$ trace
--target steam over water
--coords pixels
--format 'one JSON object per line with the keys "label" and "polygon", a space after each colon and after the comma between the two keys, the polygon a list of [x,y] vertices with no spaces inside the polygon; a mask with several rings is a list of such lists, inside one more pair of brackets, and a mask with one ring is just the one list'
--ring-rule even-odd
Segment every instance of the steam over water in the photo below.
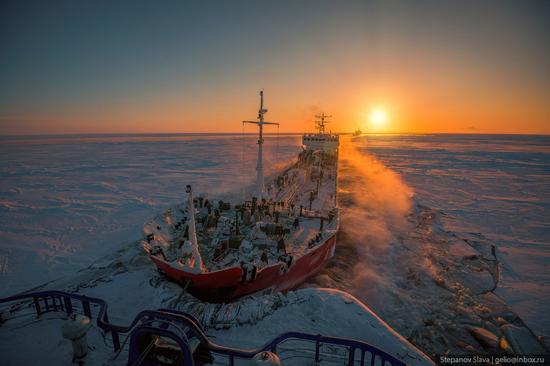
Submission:
{"label": "steam over water", "polygon": [[338,255],[328,271],[330,277],[336,281],[336,285],[350,291],[362,298],[369,298],[369,304],[377,301],[377,288],[383,280],[382,265],[392,243],[399,234],[411,228],[411,224],[407,220],[407,215],[411,212],[413,192],[394,171],[387,168],[371,155],[361,153],[349,139],[343,142],[340,155],[339,196],[339,204],[342,208],[341,230],[339,241]]}
{"label": "steam over water", "polygon": [[550,329],[550,320],[545,310],[550,301],[548,267],[550,263],[549,233],[550,199],[549,192],[550,156],[545,137],[459,136],[369,136],[351,139],[343,143],[340,160],[339,202],[342,209],[342,222],[336,257],[323,272],[312,281],[314,285],[337,287],[352,293],[366,303],[399,332],[430,355],[479,347],[470,330],[473,325],[497,333],[502,319],[511,323],[523,321],[540,335]]}
{"label": "steam over water", "polygon": [[[550,316],[546,310],[550,295],[547,285],[550,281],[550,191],[550,140],[545,137],[459,136],[440,135],[436,136],[372,136],[356,138],[343,137],[340,156],[339,195],[342,218],[336,255],[327,267],[305,286],[327,286],[346,290],[362,300],[399,332],[430,354],[460,349],[477,344],[466,327],[474,325],[497,332],[501,322],[517,322],[517,315],[541,335],[550,327]],[[193,184],[198,192],[239,195],[255,176],[256,145],[254,136],[174,135],[151,136],[96,136],[5,138],[0,140],[0,237],[0,296],[6,296],[74,272],[98,258],[138,239],[144,222],[167,207],[183,200],[185,184]],[[300,136],[271,136],[266,139],[266,168],[273,173],[300,152]]]}

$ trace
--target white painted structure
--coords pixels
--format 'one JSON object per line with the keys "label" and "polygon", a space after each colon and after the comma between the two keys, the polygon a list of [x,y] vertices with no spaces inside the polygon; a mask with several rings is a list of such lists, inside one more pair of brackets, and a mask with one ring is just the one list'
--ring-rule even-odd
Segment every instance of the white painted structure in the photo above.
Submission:
{"label": "white painted structure", "polygon": [[331,117],[323,113],[316,116],[316,126],[319,132],[315,134],[304,134],[302,138],[302,142],[306,150],[318,151],[322,151],[330,154],[334,154],[338,151],[339,141],[339,136],[335,134],[329,133],[325,133],[325,124],[329,122],[326,120]]}
{"label": "white painted structure", "polygon": [[188,197],[187,201],[188,206],[187,211],[189,215],[188,222],[188,229],[189,239],[185,241],[182,247],[182,251],[180,263],[185,266],[188,271],[195,273],[200,273],[204,272],[204,266],[200,252],[196,233],[195,212],[194,202],[191,185],[187,185],[186,190]]}

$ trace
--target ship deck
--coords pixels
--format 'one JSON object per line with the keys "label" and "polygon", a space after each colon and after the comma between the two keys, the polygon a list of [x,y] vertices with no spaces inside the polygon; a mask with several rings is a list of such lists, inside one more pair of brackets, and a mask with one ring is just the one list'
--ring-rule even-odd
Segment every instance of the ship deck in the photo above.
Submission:
{"label": "ship deck", "polygon": [[[338,229],[338,212],[335,206],[336,198],[337,163],[327,163],[320,168],[312,163],[312,159],[300,160],[277,176],[267,181],[266,188],[268,199],[226,202],[212,199],[201,195],[195,200],[197,237],[201,256],[207,271],[214,271],[228,267],[239,266],[243,263],[253,263],[258,269],[279,262],[281,255],[288,254],[297,259],[309,250],[334,235]],[[187,223],[189,216],[186,202],[172,207],[146,224],[143,230],[148,242],[143,244],[149,247],[161,247],[166,261],[176,265],[180,254],[179,249],[188,236]]]}

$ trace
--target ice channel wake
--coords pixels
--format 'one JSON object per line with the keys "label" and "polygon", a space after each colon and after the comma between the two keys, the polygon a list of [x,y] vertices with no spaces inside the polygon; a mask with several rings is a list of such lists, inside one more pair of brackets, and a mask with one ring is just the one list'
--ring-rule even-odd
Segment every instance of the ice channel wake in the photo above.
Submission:
{"label": "ice channel wake", "polygon": [[498,254],[493,243],[480,234],[465,236],[446,230],[440,219],[441,213],[417,202],[412,189],[406,185],[397,173],[385,166],[373,156],[356,150],[352,141],[343,142],[341,152],[339,190],[339,202],[342,210],[341,229],[335,257],[323,272],[312,281],[313,285],[336,288],[349,292],[364,302],[395,329],[427,354],[496,351],[507,332],[526,333],[536,351],[543,352],[541,345],[524,323],[493,290],[498,286],[499,276]]}

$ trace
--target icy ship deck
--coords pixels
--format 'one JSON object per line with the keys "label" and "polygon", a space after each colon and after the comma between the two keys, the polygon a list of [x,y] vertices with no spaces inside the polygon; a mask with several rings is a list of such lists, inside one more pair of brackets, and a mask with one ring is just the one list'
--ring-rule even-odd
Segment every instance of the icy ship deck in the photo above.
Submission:
{"label": "icy ship deck", "polygon": [[[201,196],[195,199],[197,234],[201,256],[207,271],[214,271],[225,268],[239,266],[243,263],[252,263],[259,269],[277,262],[281,260],[281,255],[288,254],[297,259],[314,247],[321,244],[334,235],[338,229],[338,212],[335,207],[336,195],[337,165],[335,161],[326,160],[321,169],[314,165],[313,156],[303,153],[296,163],[268,182],[266,191],[270,199],[225,202]],[[160,247],[167,262],[177,264],[180,253],[179,249],[188,236],[187,223],[189,219],[188,205],[184,203],[174,206],[145,225],[146,248]]]}

